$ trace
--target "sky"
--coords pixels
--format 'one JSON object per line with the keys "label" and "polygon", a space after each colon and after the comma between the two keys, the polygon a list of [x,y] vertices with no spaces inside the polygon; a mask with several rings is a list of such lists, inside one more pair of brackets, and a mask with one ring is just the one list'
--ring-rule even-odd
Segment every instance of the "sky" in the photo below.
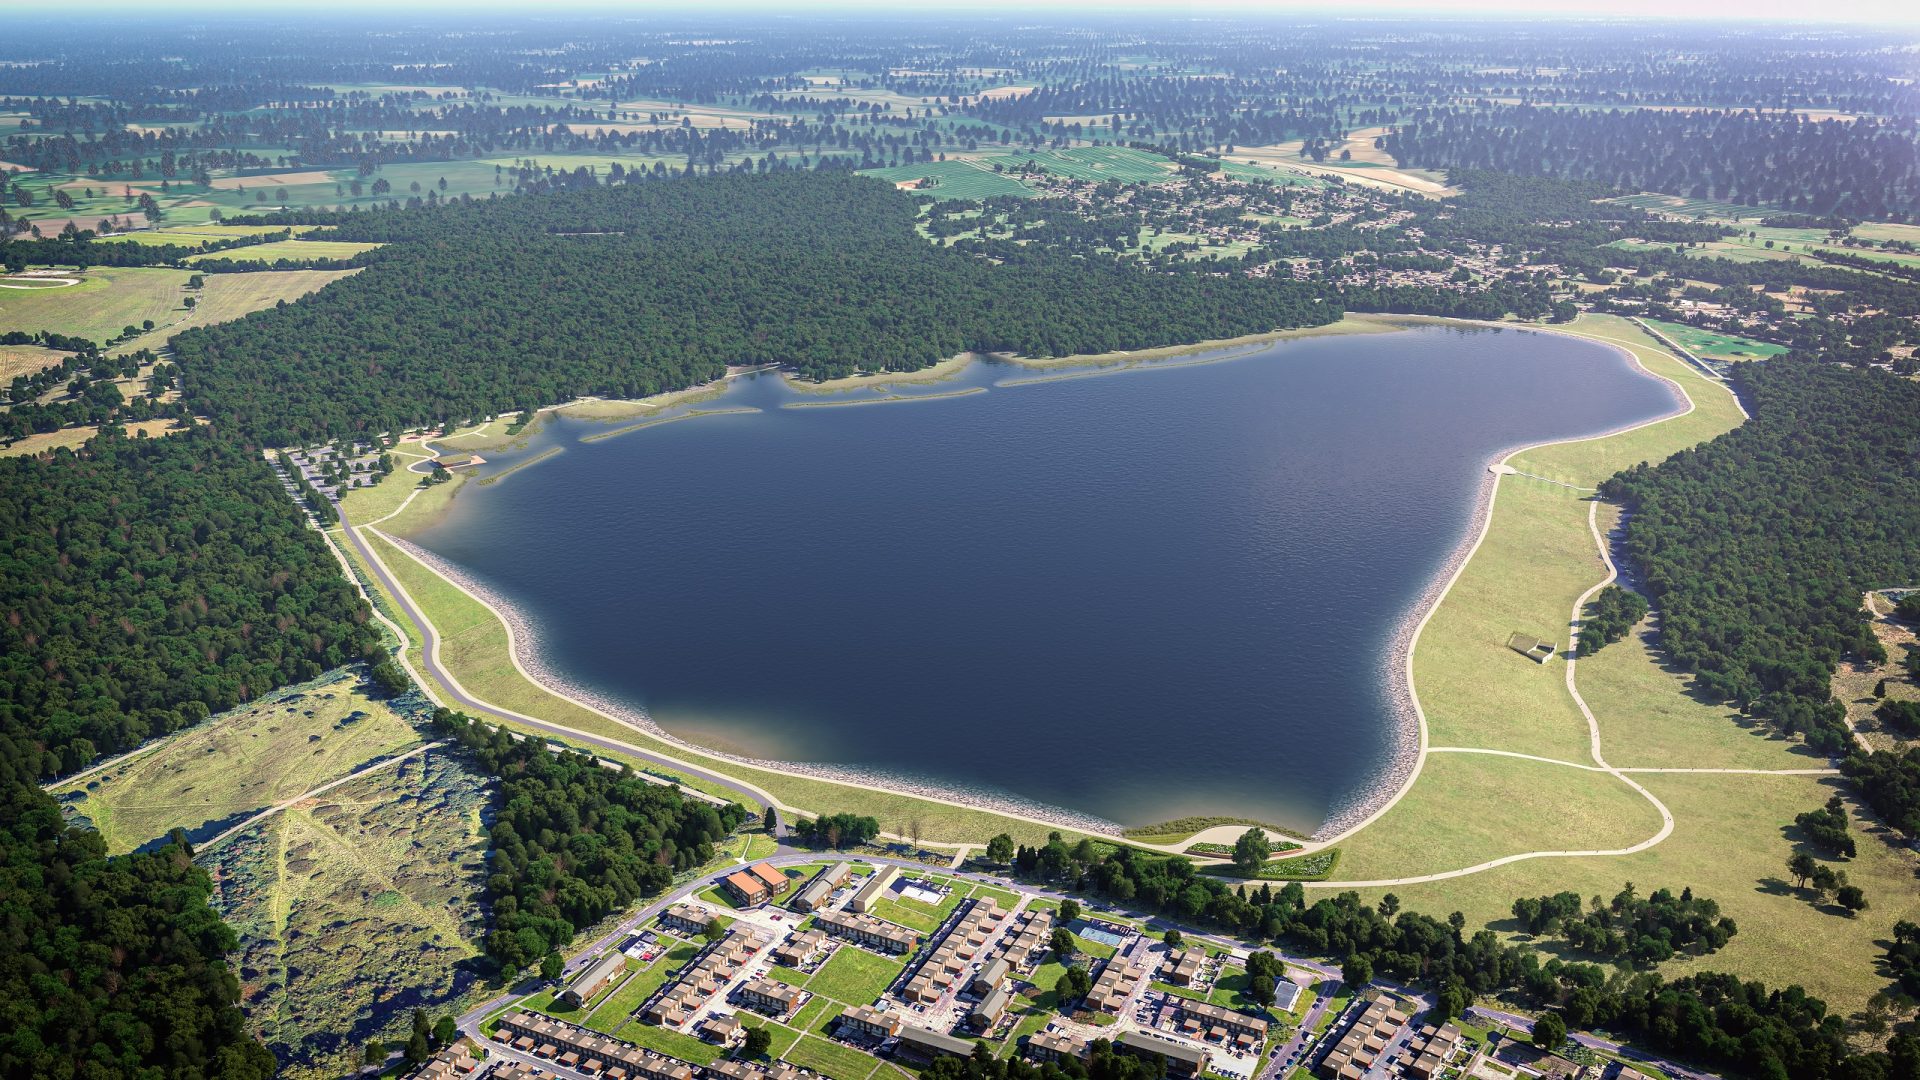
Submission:
{"label": "sky", "polygon": [[[486,14],[531,13],[548,16],[571,9],[592,12],[766,12],[787,15],[871,12],[898,16],[913,13],[1055,13],[1189,15],[1227,14],[1244,15],[1495,15],[1742,20],[1779,19],[1801,21],[1882,23],[1920,26],[1920,0],[1658,0],[1340,0],[1092,0],[777,0],[554,0],[531,8],[521,0],[285,0],[273,6],[274,12],[368,10],[390,15],[409,11]],[[259,14],[258,0],[197,0],[194,12],[232,9]],[[132,0],[108,0],[104,6],[151,12],[152,6]],[[0,16],[13,6],[26,8],[30,0],[0,0]]]}

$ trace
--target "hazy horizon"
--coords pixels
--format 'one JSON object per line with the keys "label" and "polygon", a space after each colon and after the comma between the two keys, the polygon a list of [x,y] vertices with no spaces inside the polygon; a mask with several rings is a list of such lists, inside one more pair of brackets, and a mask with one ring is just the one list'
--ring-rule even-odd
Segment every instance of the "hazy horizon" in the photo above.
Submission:
{"label": "hazy horizon", "polygon": [[[312,15],[376,15],[380,16],[457,15],[549,18],[559,15],[772,15],[793,17],[880,14],[898,18],[1018,14],[1041,18],[1054,16],[1273,17],[1509,19],[1632,21],[1784,22],[1811,25],[1847,24],[1920,25],[1920,7],[1907,0],[1834,0],[1812,13],[1805,4],[1782,0],[1601,0],[1431,0],[1411,4],[1401,0],[1351,0],[1338,4],[1260,0],[1207,0],[1203,4],[1153,0],[1051,0],[1043,4],[1004,0],[916,5],[906,10],[886,0],[799,0],[778,5],[759,0],[718,0],[693,6],[681,0],[572,0],[534,12],[506,0],[407,0],[402,4],[371,0],[339,0],[323,4],[309,0],[277,5],[269,12],[246,0],[208,0],[195,6],[195,15],[228,14],[270,19]],[[47,13],[48,17],[71,21],[77,17],[136,14],[162,17],[150,5],[116,0],[77,12]],[[16,18],[31,18],[36,12],[15,11]]]}

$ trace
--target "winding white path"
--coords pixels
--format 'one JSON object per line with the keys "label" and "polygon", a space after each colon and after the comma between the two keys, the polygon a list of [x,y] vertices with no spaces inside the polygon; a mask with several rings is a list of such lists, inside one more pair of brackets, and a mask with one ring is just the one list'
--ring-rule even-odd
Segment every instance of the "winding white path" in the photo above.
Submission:
{"label": "winding white path", "polygon": [[360,777],[396,766],[403,762],[445,745],[445,741],[435,741],[414,748],[403,754],[381,760],[255,813],[206,841],[196,846],[196,853],[204,853],[228,839],[265,819]]}
{"label": "winding white path", "polygon": [[[1515,758],[1610,775],[1644,798],[1661,815],[1661,827],[1651,836],[1630,846],[1609,849],[1532,851],[1513,854],[1454,870],[1388,879],[1303,882],[1304,887],[1341,889],[1411,885],[1458,878],[1530,859],[1627,856],[1645,851],[1665,841],[1676,828],[1670,809],[1630,774],[1657,773],[1771,775],[1838,775],[1837,768],[1776,769],[1664,767],[1617,768],[1605,760],[1599,722],[1577,687],[1577,642],[1583,608],[1597,592],[1616,581],[1619,573],[1606,538],[1597,525],[1598,500],[1589,501],[1588,526],[1607,574],[1575,599],[1569,621],[1571,636],[1567,650],[1564,679],[1567,692],[1588,724],[1591,765],[1501,749],[1472,747],[1431,747],[1425,717],[1413,684],[1413,653],[1420,634],[1482,544],[1491,527],[1499,476],[1520,475],[1581,491],[1594,490],[1521,472],[1509,463],[1532,446],[1511,452],[1490,469],[1496,476],[1479,535],[1417,627],[1407,651],[1408,683],[1420,724],[1421,756],[1400,792],[1359,824],[1332,838],[1309,845],[1303,851],[1320,850],[1339,842],[1379,819],[1408,792],[1424,768],[1427,756],[1436,753],[1480,754]],[[1608,344],[1624,353],[1639,370],[1669,383],[1686,403],[1684,410],[1592,438],[1605,438],[1689,415],[1698,407],[1692,395],[1677,379],[1649,370],[1627,346],[1648,346],[1604,335],[1546,331]],[[1690,372],[1728,392],[1744,418],[1752,418],[1727,382],[1696,370],[1680,357],[1675,357]],[[1544,446],[1591,440],[1582,438],[1538,445]]]}

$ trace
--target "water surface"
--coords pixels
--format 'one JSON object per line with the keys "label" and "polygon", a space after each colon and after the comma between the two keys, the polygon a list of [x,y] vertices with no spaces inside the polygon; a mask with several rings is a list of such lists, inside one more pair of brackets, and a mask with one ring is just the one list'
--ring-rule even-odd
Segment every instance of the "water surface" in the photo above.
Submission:
{"label": "water surface", "polygon": [[490,472],[559,445],[566,451],[489,485],[468,483],[441,525],[415,538],[521,610],[540,660],[565,680],[640,711],[680,739],[753,757],[865,767],[899,780],[1028,800],[1132,825],[1197,814],[1247,815],[1308,832],[1377,791],[1408,744],[1396,633],[1473,528],[1477,492],[1496,453],[1520,444],[1596,433],[1672,411],[1672,391],[1599,345],[1539,333],[1424,327],[1399,332],[1283,341],[1213,364],[1187,358],[1104,376],[1036,381],[1034,370],[982,361],[944,383],[898,393],[980,392],[907,403],[795,408],[796,403],[884,396],[871,388],[829,399],[795,392],[771,374],[740,379],[702,409],[744,409],[581,443],[618,425],[557,419],[518,453],[491,455]]}

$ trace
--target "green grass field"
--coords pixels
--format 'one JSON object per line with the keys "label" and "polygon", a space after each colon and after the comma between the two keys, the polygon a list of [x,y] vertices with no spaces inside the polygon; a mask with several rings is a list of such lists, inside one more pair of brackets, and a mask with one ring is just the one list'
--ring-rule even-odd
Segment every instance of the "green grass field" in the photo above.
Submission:
{"label": "green grass field", "polygon": [[0,330],[50,331],[84,337],[103,344],[127,326],[138,326],[149,319],[160,325],[180,317],[188,273],[174,269],[98,267],[85,272],[79,285],[54,289],[0,290]]}
{"label": "green grass field", "polygon": [[[191,273],[176,269],[95,267],[85,272],[80,284],[56,289],[0,290],[0,330],[51,331],[83,337],[104,344],[127,328],[152,320],[156,329],[128,340],[110,351],[116,354],[161,346],[169,335],[189,327],[225,322],[316,290],[354,271],[303,270],[206,275],[204,288],[195,291],[185,288]],[[188,296],[196,301],[192,311],[184,306]]]}
{"label": "green grass field", "polygon": [[865,1080],[883,1065],[880,1060],[847,1046],[810,1035],[806,1035],[797,1040],[783,1057],[790,1063],[834,1080]]}
{"label": "green grass field", "polygon": [[1727,360],[1762,359],[1787,352],[1787,347],[1744,337],[1697,328],[1681,324],[1649,319],[1648,323],[1686,350],[1704,358]]}
{"label": "green grass field", "polygon": [[[1629,880],[1642,890],[1687,886],[1716,900],[1741,928],[1738,937],[1711,958],[1673,960],[1667,974],[1719,969],[1778,985],[1798,983],[1848,1013],[1886,984],[1874,960],[1895,919],[1914,917],[1920,897],[1912,887],[1920,856],[1868,834],[1845,869],[1873,906],[1857,918],[1818,909],[1782,881],[1792,818],[1839,790],[1830,776],[1641,773],[1637,779],[1672,810],[1676,829],[1665,842],[1632,856],[1532,859],[1444,881],[1362,890],[1370,898],[1393,891],[1406,908],[1437,915],[1460,909],[1470,922],[1512,935],[1508,913],[1514,898],[1571,890],[1583,895],[1610,895]],[[1337,879],[1359,880],[1470,866],[1508,851],[1621,846],[1654,834],[1653,808],[1603,774],[1517,759],[1436,753],[1407,797],[1375,825],[1348,840]],[[1585,724],[1568,732],[1549,705],[1565,674],[1558,661],[1539,669],[1521,659],[1504,677],[1492,646],[1477,669],[1463,627],[1495,625],[1525,607],[1508,607],[1494,618],[1483,608],[1501,597],[1514,604],[1535,592],[1541,613],[1558,610],[1562,628],[1572,601],[1564,589],[1599,581],[1598,562],[1569,582],[1489,538],[1460,580],[1482,582],[1483,590],[1454,588],[1421,640],[1416,666],[1423,703],[1452,726],[1435,730],[1434,742],[1519,749],[1586,763]],[[1800,769],[1824,766],[1792,741],[1735,720],[1727,707],[1688,696],[1689,679],[1667,668],[1642,635],[1633,635],[1580,663],[1577,681],[1599,724],[1604,753],[1615,766]],[[1516,468],[1583,484],[1637,460],[1654,460],[1726,429],[1740,420],[1729,395],[1652,346],[1649,339],[1620,319],[1582,317],[1575,329],[1628,347],[1649,367],[1684,384],[1699,407],[1691,415],[1606,439],[1548,447],[1518,456]],[[1509,500],[1509,494],[1548,486],[1508,476],[1502,479],[1494,533],[1509,526],[1551,545],[1561,533],[1585,533],[1585,506],[1577,492]],[[1464,660],[1452,672],[1433,666],[1429,644],[1449,644]],[[1853,808],[1857,832],[1878,830]],[[1516,683],[1537,673],[1548,677],[1522,688]]]}
{"label": "green grass field", "polygon": [[722,1048],[691,1035],[636,1020],[619,1028],[615,1033],[616,1037],[657,1052],[701,1065],[707,1065],[719,1059],[723,1052]]}
{"label": "green grass field", "polygon": [[182,827],[195,839],[205,839],[239,818],[349,774],[368,761],[401,753],[423,741],[413,727],[382,701],[369,696],[356,669],[339,669],[321,679],[282,690],[154,743],[105,770],[51,789],[64,805],[100,832],[113,852],[127,851]]}
{"label": "green grass field", "polygon": [[837,950],[807,983],[807,989],[838,1002],[849,1004],[870,1004],[879,998],[904,969],[904,963],[856,948],[843,946]]}
{"label": "green grass field", "polygon": [[893,894],[876,902],[873,913],[879,917],[919,931],[924,934],[934,932],[967,895],[967,887],[963,884],[949,892],[937,906]]}
{"label": "green grass field", "polygon": [[241,261],[259,260],[271,263],[282,259],[295,260],[343,259],[380,247],[377,243],[293,239],[187,256],[185,261],[190,264],[208,260],[231,259]]}
{"label": "green grass field", "polygon": [[860,174],[874,177],[893,183],[913,180],[932,179],[935,183],[919,190],[940,199],[960,199],[975,200],[1007,195],[1030,197],[1037,193],[1011,176],[994,172],[991,167],[974,161],[950,160],[943,162],[926,162],[883,169],[865,170]]}
{"label": "green grass field", "polygon": [[1029,165],[1073,179],[1090,181],[1115,180],[1124,183],[1155,183],[1172,179],[1177,173],[1177,167],[1161,156],[1127,148],[1103,146],[1099,147],[1077,147],[1028,153],[999,155],[983,159],[986,165],[1003,165],[1010,173]]}
{"label": "green grass field", "polygon": [[700,946],[690,943],[680,943],[659,956],[649,965],[631,976],[610,995],[603,999],[585,1021],[585,1026],[604,1033],[615,1031],[660,988],[699,953]]}

